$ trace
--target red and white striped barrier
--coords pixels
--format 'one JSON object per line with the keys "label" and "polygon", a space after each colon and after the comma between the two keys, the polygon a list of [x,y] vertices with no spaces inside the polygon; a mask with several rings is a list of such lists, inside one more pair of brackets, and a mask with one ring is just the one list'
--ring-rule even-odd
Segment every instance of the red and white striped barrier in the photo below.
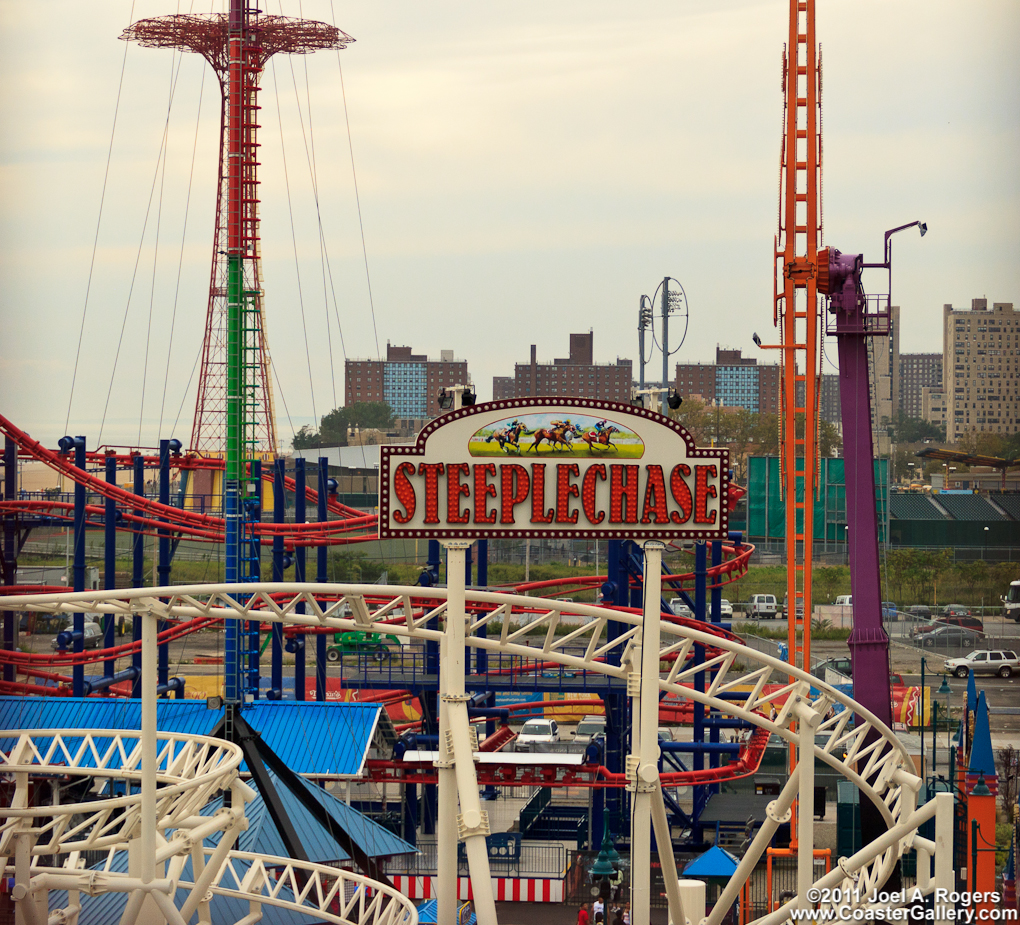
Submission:
{"label": "red and white striped barrier", "polygon": [[[492,878],[492,885],[495,901],[500,902],[562,902],[564,897],[564,886],[562,880],[545,878]],[[429,899],[436,896],[437,888],[437,877],[392,875],[391,879],[395,888],[408,898],[415,899]],[[459,877],[458,882],[458,900],[473,900],[470,877]]]}

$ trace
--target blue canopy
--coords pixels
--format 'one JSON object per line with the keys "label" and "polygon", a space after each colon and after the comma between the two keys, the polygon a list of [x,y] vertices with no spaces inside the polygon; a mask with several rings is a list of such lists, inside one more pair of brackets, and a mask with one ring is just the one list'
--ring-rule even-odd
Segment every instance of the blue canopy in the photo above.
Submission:
{"label": "blue canopy", "polygon": [[692,861],[685,868],[682,875],[686,878],[703,878],[707,877],[720,878],[730,878],[736,870],[738,863],[738,858],[718,846],[714,846]]}

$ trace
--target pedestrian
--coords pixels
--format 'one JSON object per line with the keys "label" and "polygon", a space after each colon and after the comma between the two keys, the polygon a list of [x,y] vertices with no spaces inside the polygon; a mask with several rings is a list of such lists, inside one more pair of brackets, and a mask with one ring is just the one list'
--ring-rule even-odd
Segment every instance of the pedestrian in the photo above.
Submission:
{"label": "pedestrian", "polygon": [[590,919],[587,907],[587,904],[582,904],[579,909],[578,914],[577,925],[589,925]]}
{"label": "pedestrian", "polygon": [[624,925],[623,914],[623,907],[617,907],[614,912],[611,925]]}
{"label": "pedestrian", "polygon": [[592,910],[594,914],[596,923],[604,919],[604,903],[601,895],[592,903]]}

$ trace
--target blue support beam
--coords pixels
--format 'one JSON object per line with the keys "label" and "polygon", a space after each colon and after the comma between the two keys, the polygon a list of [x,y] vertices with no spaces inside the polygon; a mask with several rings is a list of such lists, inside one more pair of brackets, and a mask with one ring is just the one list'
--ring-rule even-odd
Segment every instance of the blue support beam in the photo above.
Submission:
{"label": "blue support beam", "polygon": [[[325,634],[316,634],[316,700],[322,702],[326,700],[327,639]],[[317,502],[317,518],[320,523],[325,523],[328,519],[327,497],[329,488],[328,471],[328,457],[318,457]],[[328,580],[327,561],[327,546],[321,545],[317,548],[316,571],[316,582],[324,583]]]}
{"label": "blue support beam", "polygon": [[[159,586],[164,587],[169,586],[171,569],[170,542],[170,530],[161,526],[158,530],[158,558],[157,569]],[[159,503],[169,505],[170,483],[170,441],[162,438],[159,449],[158,492]],[[168,643],[161,643],[158,648],[158,686],[168,685]],[[167,628],[167,622],[162,620],[156,624],[160,633]],[[161,517],[160,522],[165,523],[167,519]]]}
{"label": "blue support beam", "polygon": [[[294,460],[295,470],[295,524],[304,524],[307,520],[306,488],[307,484],[306,462],[304,458],[299,457]],[[295,701],[305,701],[306,671],[305,655],[306,635],[301,633],[292,637],[295,659],[294,677],[295,681]],[[295,582],[306,582],[306,547],[299,545],[294,550]],[[302,602],[297,609],[298,613],[305,613],[305,606]]]}
{"label": "blue support beam", "polygon": [[[106,498],[104,512],[104,587],[108,590],[116,589],[116,530],[118,513],[115,500],[111,498]],[[114,616],[108,614],[105,618],[104,635],[104,648],[112,648],[115,643],[116,621]],[[105,459],[105,477],[108,484],[115,486],[117,482],[117,463],[114,454]],[[104,663],[104,678],[113,678],[115,671],[115,659],[106,659]],[[135,680],[133,676],[126,680]]]}
{"label": "blue support beam", "polygon": [[[84,590],[85,578],[85,528],[87,492],[84,484],[76,482],[74,492],[73,547],[73,591],[80,592]],[[74,643],[73,651],[79,653],[84,651],[84,613],[74,613],[73,618],[73,632],[79,634]],[[72,697],[82,697],[84,688],[84,664],[78,663],[72,667]],[[84,436],[74,437],[75,466],[84,474],[86,468],[86,440]]]}
{"label": "blue support beam", "polygon": [[[3,517],[3,553],[5,571],[11,584],[16,583],[17,555],[17,520],[15,514],[8,514]],[[6,436],[4,450],[4,490],[3,495],[6,500],[14,500],[17,495],[17,445],[10,436]],[[12,611],[5,611],[3,615],[3,648],[8,651],[14,651],[18,648],[19,614]],[[14,682],[16,678],[16,670],[13,663],[4,664],[3,679],[8,682]]]}
{"label": "blue support beam", "polygon": [[[144,535],[140,532],[134,532],[132,536],[132,587],[139,588],[144,586]],[[133,491],[135,495],[144,498],[145,492],[145,475],[144,458],[139,454],[133,458]],[[138,671],[132,685],[132,697],[137,699],[141,697],[141,649],[139,644],[132,653],[132,667]],[[141,642],[142,629],[140,620],[132,620],[132,639],[136,644]],[[144,511],[135,508],[134,514],[144,517]]]}
{"label": "blue support beam", "polygon": [[[271,676],[270,689],[266,699],[279,700],[283,698],[283,624],[274,622],[271,626]],[[286,459],[278,458],[275,462],[273,488],[273,523],[279,525],[285,524],[286,495],[285,482],[285,473]],[[273,538],[272,575],[272,582],[280,582],[284,581],[285,556],[284,537],[277,533]]]}

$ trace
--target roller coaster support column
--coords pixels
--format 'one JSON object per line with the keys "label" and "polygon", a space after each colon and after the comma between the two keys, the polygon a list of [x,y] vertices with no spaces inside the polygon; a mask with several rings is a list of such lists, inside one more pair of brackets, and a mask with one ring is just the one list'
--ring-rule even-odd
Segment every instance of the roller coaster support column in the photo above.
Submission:
{"label": "roller coaster support column", "polygon": [[[707,584],[707,547],[703,541],[695,544],[695,604],[694,615],[698,619],[706,622]],[[693,712],[693,731],[692,738],[695,743],[703,743],[705,736],[705,707],[701,702],[695,702]],[[706,802],[711,788],[710,785],[694,786],[693,815],[696,821]],[[696,749],[692,756],[692,770],[704,770],[704,750]],[[695,644],[694,649],[693,665],[703,664],[705,660],[705,646]],[[696,690],[703,693],[705,689],[705,674],[702,670],[695,675],[694,684]]]}
{"label": "roller coaster support column", "polygon": [[[485,836],[489,833],[488,814],[481,809],[473,757],[476,745],[473,741],[467,707],[469,697],[465,691],[465,648],[466,644],[465,565],[469,541],[453,540],[442,543],[446,547],[448,568],[446,627],[441,641],[439,758],[437,764],[439,784],[438,877],[438,900],[437,921],[447,923],[455,921],[457,905],[457,841],[463,839],[468,860],[476,915],[480,925],[496,925],[495,903],[493,897]],[[459,790],[460,813],[456,814]]]}
{"label": "roller coaster support column", "polygon": [[[170,549],[170,531],[166,528],[161,526],[158,530],[158,561],[157,570],[159,587],[167,587],[170,583],[171,562]],[[172,442],[163,438],[160,442],[159,457],[158,495],[159,503],[169,505],[170,477],[169,460]],[[168,644],[162,643],[158,650],[158,684],[165,687],[168,682]],[[165,620],[157,625],[157,631],[163,631],[167,626]],[[164,523],[166,518],[160,518]]]}
{"label": "roller coaster support column", "polygon": [[[719,577],[716,575],[710,594],[710,622],[718,626],[722,621],[721,616],[722,587]],[[722,542],[717,540],[711,543],[711,563],[712,567],[721,565],[723,559]],[[719,767],[720,757],[718,750],[709,750],[709,761],[710,767]],[[713,725],[709,729],[710,743],[719,743],[720,739],[719,726]],[[711,784],[708,792],[714,794],[720,791],[720,784]]]}
{"label": "roller coaster support column", "polygon": [[[139,588],[144,586],[144,534],[139,530],[132,535],[132,587]],[[139,454],[133,458],[133,491],[136,496],[145,497],[145,477],[144,458]],[[132,698],[136,699],[142,696],[142,655],[139,647],[132,653],[132,666],[137,670],[136,678],[132,686]],[[132,619],[132,638],[136,643],[142,639],[141,620]],[[137,509],[133,512],[139,517],[146,516],[143,510]]]}
{"label": "roller coaster support column", "polygon": [[[326,701],[326,686],[327,642],[326,634],[316,634],[316,700],[322,702]],[[317,518],[320,523],[325,523],[328,519],[327,497],[328,487],[328,457],[318,457],[317,500]],[[317,547],[316,570],[316,580],[321,583],[327,582],[328,548],[323,544]]]}
{"label": "roller coaster support column", "polygon": [[[628,700],[624,693],[607,693],[603,696],[606,711],[607,727],[605,747],[605,765],[612,773],[622,773],[624,769],[623,742],[623,731],[627,728],[626,715]],[[603,603],[627,607],[631,604],[628,573],[623,542],[619,540],[610,540],[608,544],[607,563],[608,580],[602,587]],[[610,823],[618,825],[623,821],[625,803],[622,792],[617,788],[606,790],[599,788],[594,793],[591,827],[592,832],[599,833],[604,830],[604,814],[607,810],[614,818]],[[621,625],[618,621],[610,620],[607,626],[607,639],[614,640],[620,635]],[[614,647],[608,657],[612,664],[619,664],[619,647]]]}
{"label": "roller coaster support column", "polygon": [[722,891],[706,921],[706,925],[718,925],[737,899],[742,888],[752,876],[754,870],[780,826],[790,821],[792,814],[792,806],[797,797],[800,785],[801,766],[799,763],[793,770],[778,797],[767,804],[764,819],[749,847],[744,853],[735,871]]}
{"label": "roller coaster support column", "polygon": [[[3,573],[4,583],[12,585],[16,583],[17,558],[17,531],[16,514],[4,515],[3,558]],[[17,497],[17,443],[8,435],[5,439],[4,456],[4,499],[12,501]],[[18,631],[19,615],[11,610],[3,613],[3,648],[13,652],[18,646]],[[16,681],[16,673],[14,664],[4,664],[3,677],[5,681],[12,682]]]}
{"label": "roller coaster support column", "polygon": [[[306,700],[305,687],[306,666],[305,657],[306,634],[301,633],[292,637],[295,659],[294,679],[295,691],[294,698],[297,702]],[[295,523],[302,524],[307,521],[306,496],[306,472],[305,459],[300,457],[295,459]],[[306,547],[299,545],[294,549],[295,565],[294,581],[299,582],[306,582]],[[302,603],[298,605],[297,612],[304,613],[306,606]]]}
{"label": "roller coaster support column", "polygon": [[803,909],[811,906],[806,896],[814,880],[814,835],[813,831],[814,809],[815,759],[814,755],[815,729],[823,717],[809,706],[806,693],[796,695],[798,702],[793,709],[798,718],[798,744],[797,767],[800,771],[796,827],[798,843],[797,858],[797,893]]}
{"label": "roller coaster support column", "polygon": [[[73,549],[73,589],[79,592],[84,590],[85,566],[85,526],[87,491],[84,484],[76,482],[74,492]],[[74,613],[72,627],[74,635],[73,652],[79,653],[84,651],[84,613]],[[84,697],[84,665],[79,663],[72,667],[72,697]],[[78,435],[73,442],[76,467],[84,473],[86,468],[86,438]]]}
{"label": "roller coaster support column", "polygon": [[[104,584],[106,589],[111,590],[116,588],[116,532],[117,508],[115,499],[108,497],[105,501],[104,520]],[[105,618],[104,639],[104,648],[113,648],[117,617],[110,615]],[[108,484],[117,485],[117,463],[115,455],[111,454],[105,459],[105,476]],[[115,672],[116,659],[109,659],[104,662],[104,678],[112,679]]]}
{"label": "roller coaster support column", "polygon": [[[267,699],[279,700],[283,698],[283,624],[273,623],[271,629],[271,683]],[[285,522],[285,507],[286,499],[285,474],[286,459],[278,458],[275,462],[273,488],[273,523],[279,526]],[[273,538],[272,574],[274,582],[282,582],[284,578],[285,560],[284,537],[276,533]]]}
{"label": "roller coaster support column", "polygon": [[628,679],[628,692],[632,698],[637,694],[638,721],[632,725],[632,748],[627,763],[627,789],[634,794],[631,853],[632,925],[648,925],[651,893],[651,822],[655,823],[657,845],[672,921],[683,922],[676,882],[676,866],[659,783],[657,733],[659,710],[660,641],[662,552],[665,547],[661,541],[653,540],[644,542],[644,586],[643,617],[637,660]]}

